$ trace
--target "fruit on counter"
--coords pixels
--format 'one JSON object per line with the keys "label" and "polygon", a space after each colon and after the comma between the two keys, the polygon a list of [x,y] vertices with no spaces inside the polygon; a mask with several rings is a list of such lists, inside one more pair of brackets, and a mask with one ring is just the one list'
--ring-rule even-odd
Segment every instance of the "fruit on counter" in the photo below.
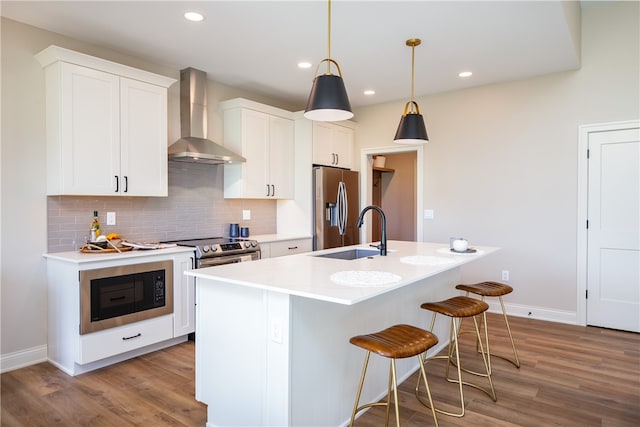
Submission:
{"label": "fruit on counter", "polygon": [[117,233],[109,233],[105,238],[109,240],[120,239],[120,235]]}

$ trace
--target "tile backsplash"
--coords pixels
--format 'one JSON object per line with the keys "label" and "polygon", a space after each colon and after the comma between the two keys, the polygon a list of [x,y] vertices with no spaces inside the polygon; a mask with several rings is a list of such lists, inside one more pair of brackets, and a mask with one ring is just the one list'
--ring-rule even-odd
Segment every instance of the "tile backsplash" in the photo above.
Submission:
{"label": "tile backsplash", "polygon": [[[76,251],[89,237],[93,211],[98,211],[102,234],[117,232],[125,239],[137,242],[154,242],[201,237],[228,236],[230,222],[249,227],[251,235],[276,233],[276,200],[223,199],[223,166],[173,162],[169,162],[168,175],[168,197],[135,197],[117,196],[109,197],[87,196],[48,196],[47,206],[48,234],[48,252]],[[116,212],[116,225],[108,227],[106,219],[107,212]],[[243,210],[250,210],[252,220],[242,220]]]}

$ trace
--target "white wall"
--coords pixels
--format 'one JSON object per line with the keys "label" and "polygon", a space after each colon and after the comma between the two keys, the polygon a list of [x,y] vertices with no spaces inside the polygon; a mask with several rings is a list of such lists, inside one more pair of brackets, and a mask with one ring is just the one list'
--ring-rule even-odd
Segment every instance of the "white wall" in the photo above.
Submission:
{"label": "white wall", "polygon": [[[576,71],[553,74],[531,79],[440,94],[417,99],[425,118],[430,139],[424,151],[425,177],[423,197],[425,209],[435,209],[435,220],[424,220],[423,240],[447,243],[450,236],[464,236],[473,244],[497,246],[503,248],[499,253],[464,268],[462,276],[463,281],[501,280],[501,270],[509,270],[515,291],[505,299],[512,304],[534,307],[532,316],[574,322],[577,308],[576,272],[578,126],[582,124],[638,119],[640,115],[639,2],[623,2],[591,6],[582,12],[582,68]],[[398,102],[358,109],[354,114],[359,124],[356,140],[358,149],[390,145],[406,99]],[[428,78],[428,70],[417,74],[416,78]]]}

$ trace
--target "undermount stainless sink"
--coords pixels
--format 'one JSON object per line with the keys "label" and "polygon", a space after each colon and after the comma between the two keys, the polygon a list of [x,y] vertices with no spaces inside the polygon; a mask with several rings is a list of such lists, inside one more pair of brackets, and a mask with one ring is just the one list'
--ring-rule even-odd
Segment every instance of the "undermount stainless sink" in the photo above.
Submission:
{"label": "undermount stainless sink", "polygon": [[346,260],[351,260],[379,255],[379,250],[375,249],[351,249],[347,250],[319,255],[314,255],[319,257],[339,259]]}

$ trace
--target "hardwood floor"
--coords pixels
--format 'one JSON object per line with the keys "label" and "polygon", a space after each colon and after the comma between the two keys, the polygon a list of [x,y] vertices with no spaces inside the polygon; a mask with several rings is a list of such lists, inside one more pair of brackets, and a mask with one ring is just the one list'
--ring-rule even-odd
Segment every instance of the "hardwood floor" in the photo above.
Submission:
{"label": "hardwood floor", "polygon": [[[640,334],[590,327],[575,326],[522,318],[510,317],[510,323],[518,351],[521,365],[519,370],[510,363],[498,358],[492,358],[493,380],[498,399],[495,403],[485,393],[469,387],[464,387],[465,413],[462,419],[438,414],[439,426],[534,426],[640,426]],[[400,412],[401,424],[406,427],[434,425],[431,413],[417,401],[413,394],[418,374],[414,374],[399,386]],[[446,364],[445,360],[434,360],[427,364],[427,374],[436,407],[452,411],[460,410],[457,385],[445,382],[444,372]],[[488,314],[491,352],[508,356],[511,349],[500,315]],[[471,335],[462,336],[461,354],[463,366],[481,370],[481,358],[475,351]],[[356,420],[356,427],[381,426],[384,422],[384,408],[375,407]],[[487,380],[463,374],[463,378],[485,385]],[[471,326],[469,321],[464,330]]]}
{"label": "hardwood floor", "polygon": [[[493,377],[498,399],[495,403],[482,392],[465,386],[466,415],[462,418],[438,415],[440,426],[640,426],[640,334],[629,333],[599,328],[574,326],[514,317],[510,319],[521,362],[520,370],[501,359],[493,358]],[[68,376],[48,363],[44,363],[1,374],[1,426],[127,426],[132,425],[155,426],[204,426],[206,421],[206,407],[194,400],[194,346],[191,341],[183,344],[75,377]],[[406,427],[434,425],[430,412],[417,401],[413,392],[417,377],[415,373],[399,387],[401,424]],[[453,409],[457,403],[457,387],[444,381],[444,361],[431,361],[426,368],[436,406]],[[507,354],[510,348],[498,316],[489,314],[492,352]],[[357,427],[379,426],[384,424],[384,408],[372,408],[355,421]],[[475,353],[470,335],[463,335],[462,355],[472,369],[481,358]]]}
{"label": "hardwood floor", "polygon": [[1,408],[0,417],[2,426],[113,426],[122,427],[134,425],[147,426],[204,426],[206,422],[206,406],[195,400],[194,343],[188,342],[104,368],[74,377],[69,376],[48,363],[44,363],[1,374]]}

